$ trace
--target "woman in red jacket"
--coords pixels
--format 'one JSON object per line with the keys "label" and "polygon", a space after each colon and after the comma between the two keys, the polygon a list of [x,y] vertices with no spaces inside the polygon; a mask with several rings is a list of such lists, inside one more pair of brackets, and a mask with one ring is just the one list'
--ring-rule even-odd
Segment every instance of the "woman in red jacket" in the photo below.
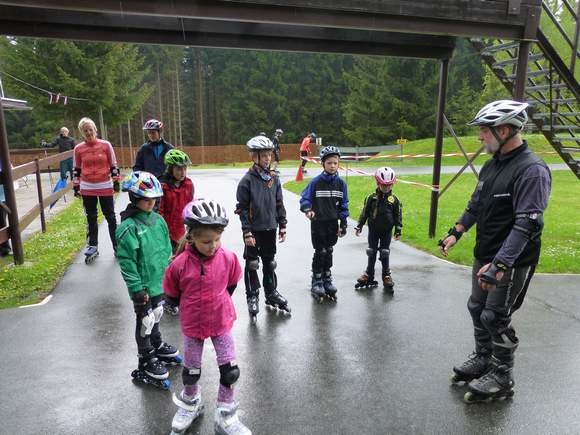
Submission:
{"label": "woman in red jacket", "polygon": [[186,153],[177,149],[171,149],[166,154],[164,158],[164,162],[166,166],[166,171],[160,178],[163,191],[163,195],[160,201],[159,209],[159,213],[165,220],[168,226],[170,239],[174,254],[180,241],[185,234],[185,230],[183,222],[182,213],[185,206],[193,200],[194,192],[194,187],[192,181],[186,176],[187,166],[191,161]]}
{"label": "woman in red jacket", "polygon": [[118,192],[120,175],[114,151],[110,143],[97,137],[97,129],[95,123],[89,118],[84,117],[79,121],[78,128],[84,140],[74,148],[73,163],[74,170],[73,179],[75,196],[81,196],[87,219],[87,246],[85,253],[87,263],[91,262],[98,254],[98,240],[97,203],[99,203],[101,210],[107,221],[109,233],[113,247],[116,253],[116,244],[115,233],[117,224],[114,209],[113,191]]}

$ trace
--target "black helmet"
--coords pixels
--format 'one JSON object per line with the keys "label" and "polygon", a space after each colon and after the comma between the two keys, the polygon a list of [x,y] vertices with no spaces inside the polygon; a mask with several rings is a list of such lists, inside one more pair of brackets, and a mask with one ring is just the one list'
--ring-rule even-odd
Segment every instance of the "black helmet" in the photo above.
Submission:
{"label": "black helmet", "polygon": [[320,157],[322,162],[323,162],[329,157],[335,155],[339,157],[340,159],[341,155],[339,148],[333,145],[328,145],[323,148],[320,152]]}

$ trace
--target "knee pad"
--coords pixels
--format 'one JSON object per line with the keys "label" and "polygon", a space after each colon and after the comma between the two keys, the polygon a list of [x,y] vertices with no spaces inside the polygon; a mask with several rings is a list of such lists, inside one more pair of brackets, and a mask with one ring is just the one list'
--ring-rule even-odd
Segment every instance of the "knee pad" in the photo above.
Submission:
{"label": "knee pad", "polygon": [[384,260],[389,258],[390,250],[388,249],[380,249],[380,253],[379,256],[380,260]]}
{"label": "knee pad", "polygon": [[240,371],[235,361],[232,361],[225,364],[219,366],[220,374],[220,384],[221,384],[229,388],[233,386],[238,379],[240,375]]}
{"label": "knee pad", "polygon": [[153,328],[155,323],[155,316],[151,310],[147,314],[142,317],[141,322],[141,328],[140,333],[141,337],[146,337],[146,336],[151,334]]}
{"label": "knee pad", "polygon": [[490,332],[494,332],[498,330],[500,325],[499,324],[501,319],[499,314],[494,311],[490,309],[484,308],[481,313],[480,318],[482,323]]}
{"label": "knee pad", "polygon": [[155,323],[159,323],[164,311],[163,309],[163,305],[159,304],[161,305],[156,306],[153,310],[154,317],[154,321]]}
{"label": "knee pad", "polygon": [[482,303],[474,301],[470,296],[467,303],[467,307],[472,317],[479,319],[482,313],[484,306]]}
{"label": "knee pad", "polygon": [[199,380],[201,375],[201,368],[188,368],[184,366],[182,372],[182,380],[184,385],[192,385],[196,384]]}
{"label": "knee pad", "polygon": [[277,268],[277,261],[276,263],[275,259],[271,259],[268,263],[269,268],[272,272],[273,271]]}
{"label": "knee pad", "polygon": [[367,248],[366,251],[367,256],[372,257],[376,255],[377,251],[376,249],[371,248]]}
{"label": "knee pad", "polygon": [[328,255],[332,255],[333,253],[333,247],[330,247],[326,248],[326,250]]}
{"label": "knee pad", "polygon": [[255,260],[247,260],[246,263],[246,268],[250,271],[257,271],[259,268],[259,260],[257,259],[253,259]]}

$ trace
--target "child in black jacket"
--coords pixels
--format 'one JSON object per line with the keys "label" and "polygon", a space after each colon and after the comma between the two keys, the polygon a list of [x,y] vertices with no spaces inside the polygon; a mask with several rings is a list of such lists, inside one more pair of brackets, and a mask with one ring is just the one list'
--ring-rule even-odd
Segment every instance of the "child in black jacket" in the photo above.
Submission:
{"label": "child in black jacket", "polygon": [[237,203],[236,212],[240,217],[245,246],[244,255],[245,262],[244,277],[249,314],[254,322],[259,311],[258,299],[260,284],[257,271],[259,267],[259,258],[262,258],[264,292],[266,305],[290,313],[287,300],[277,291],[276,263],[275,259],[276,249],[276,231],[279,227],[278,242],[284,242],[286,237],[286,212],[283,202],[281,183],[275,171],[270,171],[270,165],[272,158],[273,144],[271,140],[264,136],[257,136],[247,141],[247,148],[251,153],[254,164],[239,182],[237,190]]}
{"label": "child in black jacket", "polygon": [[377,185],[376,191],[367,196],[355,231],[357,237],[361,234],[364,224],[368,221],[369,232],[368,237],[368,247],[366,251],[368,258],[368,264],[366,270],[357,281],[354,288],[373,287],[379,285],[374,277],[377,253],[382,264],[382,281],[385,289],[392,291],[394,286],[389,265],[390,245],[394,229],[395,240],[400,240],[402,228],[402,205],[398,198],[392,193],[392,187],[397,180],[394,171],[388,167],[378,168],[375,174]]}

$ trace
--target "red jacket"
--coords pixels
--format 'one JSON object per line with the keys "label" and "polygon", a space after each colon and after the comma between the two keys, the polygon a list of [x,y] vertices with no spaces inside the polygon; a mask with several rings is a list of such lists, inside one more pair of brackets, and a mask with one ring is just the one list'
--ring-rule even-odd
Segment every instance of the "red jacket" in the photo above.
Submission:
{"label": "red jacket", "polygon": [[212,257],[202,257],[189,246],[173,260],[166,270],[163,282],[163,288],[166,295],[173,298],[179,299],[181,329],[184,336],[192,338],[202,339],[218,336],[230,331],[236,318],[235,308],[227,288],[236,285],[242,276],[242,270],[237,257],[233,252],[227,251],[220,247]]}
{"label": "red jacket", "polygon": [[310,136],[306,136],[301,142],[300,151],[307,151],[310,155],[310,150],[309,146],[311,142],[311,140]]}
{"label": "red jacket", "polygon": [[160,201],[159,208],[159,213],[165,220],[169,229],[169,236],[172,241],[177,242],[182,238],[185,233],[182,215],[183,207],[193,200],[194,194],[194,187],[192,181],[186,177],[179,187],[168,181],[162,178],[161,183],[163,191],[163,196]]}
{"label": "red jacket", "polygon": [[117,163],[114,151],[110,143],[104,140],[97,139],[93,142],[89,142],[83,141],[74,147],[73,166],[81,171],[80,180],[76,178],[73,180],[76,185],[80,185],[80,193],[84,196],[113,196],[113,184],[111,178],[111,168],[117,167]]}

